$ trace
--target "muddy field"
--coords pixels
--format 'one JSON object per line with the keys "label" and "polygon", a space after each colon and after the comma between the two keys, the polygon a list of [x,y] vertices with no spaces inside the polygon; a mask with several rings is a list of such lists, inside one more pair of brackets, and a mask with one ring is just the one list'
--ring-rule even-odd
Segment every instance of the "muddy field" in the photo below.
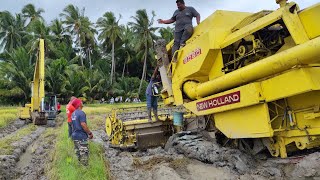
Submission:
{"label": "muddy field", "polygon": [[168,144],[166,150],[160,147],[151,149],[144,151],[130,152],[109,148],[108,143],[105,139],[106,135],[104,131],[100,130],[95,132],[96,137],[95,141],[103,143],[105,150],[105,155],[109,162],[111,175],[113,179],[121,179],[126,180],[133,179],[172,180],[185,179],[189,180],[230,179],[241,179],[245,180],[256,179],[320,179],[320,153],[318,152],[302,156],[291,157],[287,159],[273,158],[266,158],[266,156],[261,156],[257,158],[250,156],[245,153],[235,149],[224,148],[210,139],[212,141],[208,141],[202,135],[182,134],[175,138]]}
{"label": "muddy field", "polygon": [[[172,137],[165,148],[158,147],[142,151],[131,152],[110,148],[107,140],[107,136],[104,130],[104,126],[101,126],[93,132],[95,137],[92,141],[100,144],[104,147],[105,153],[105,158],[109,165],[109,172],[112,179],[127,180],[131,179],[162,180],[174,180],[185,179],[189,180],[222,179],[241,179],[245,180],[249,179],[320,179],[320,152],[292,157],[287,159],[273,158],[266,158],[266,156],[252,157],[245,153],[235,149],[225,148],[216,143],[214,137],[206,134],[200,134],[182,133]],[[1,151],[0,160],[0,179],[50,179],[47,173],[53,156],[57,134],[56,130],[60,128],[64,118],[59,116],[54,127],[50,126],[34,126],[17,120],[8,126],[0,130],[0,142],[10,142],[9,147],[10,151]],[[3,141],[12,138],[16,135],[29,128],[33,131],[13,141]]]}
{"label": "muddy field", "polygon": [[55,130],[59,128],[63,121],[63,117],[58,117],[56,122],[50,122],[45,126],[35,126],[31,124],[28,124],[24,121],[17,120],[11,124],[4,128],[0,130],[0,141],[8,139],[15,139],[14,136],[19,137],[19,134],[26,129],[31,128],[32,131],[22,136],[16,140],[7,145],[13,149],[10,152],[5,154],[2,152],[0,156],[0,179],[21,179],[25,180],[40,179],[47,179],[45,172],[51,160],[51,155],[54,150],[55,140],[57,135]]}

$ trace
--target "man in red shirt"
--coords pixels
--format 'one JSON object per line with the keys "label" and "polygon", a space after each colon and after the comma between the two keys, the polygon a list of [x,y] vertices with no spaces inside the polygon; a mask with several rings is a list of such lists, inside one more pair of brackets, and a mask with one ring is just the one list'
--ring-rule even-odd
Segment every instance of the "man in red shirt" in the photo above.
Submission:
{"label": "man in red shirt", "polygon": [[72,134],[72,122],[71,117],[72,113],[76,110],[74,106],[73,107],[72,102],[77,98],[73,96],[70,99],[70,100],[66,107],[67,120],[68,124],[68,137],[70,138]]}

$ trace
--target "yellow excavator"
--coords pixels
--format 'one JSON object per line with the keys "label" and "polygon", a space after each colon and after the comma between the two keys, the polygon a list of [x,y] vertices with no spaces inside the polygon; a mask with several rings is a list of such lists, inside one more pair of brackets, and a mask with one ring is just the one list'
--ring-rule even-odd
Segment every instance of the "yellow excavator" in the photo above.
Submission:
{"label": "yellow excavator", "polygon": [[224,145],[230,142],[254,154],[267,149],[272,156],[286,158],[290,152],[320,147],[320,24],[318,19],[320,15],[320,2],[301,11],[296,3],[283,0],[275,0],[280,6],[276,11],[262,11],[257,13],[237,12],[218,10],[207,18],[196,27],[193,36],[187,41],[186,45],[175,53],[174,58],[170,57],[173,42],[166,45],[162,40],[156,43],[156,51],[163,88],[161,95],[166,108],[160,108],[160,122],[148,123],[145,112],[140,112],[136,110],[114,110],[106,120],[106,130],[112,145],[118,147],[138,147],[144,140],[144,146],[154,145],[157,140],[159,145],[165,143],[167,137],[179,130],[174,127],[180,127],[184,130],[214,130],[218,141]]}
{"label": "yellow excavator", "polygon": [[32,95],[31,96],[31,104],[25,104],[25,106],[19,109],[19,118],[23,120],[30,120],[36,125],[46,125],[48,119],[53,121],[56,117],[57,111],[57,99],[55,95],[49,95],[45,96],[45,63],[44,58],[45,60],[44,47],[44,40],[40,38],[39,43],[39,50],[35,67],[34,76],[31,88]]}

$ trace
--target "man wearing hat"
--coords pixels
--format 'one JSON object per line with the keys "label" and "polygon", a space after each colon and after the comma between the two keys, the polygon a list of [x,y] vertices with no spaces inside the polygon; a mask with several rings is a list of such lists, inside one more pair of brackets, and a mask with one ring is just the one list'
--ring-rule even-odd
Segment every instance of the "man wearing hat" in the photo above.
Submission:
{"label": "man wearing hat", "polygon": [[177,7],[179,9],[176,10],[171,18],[172,19],[164,20],[160,19],[159,18],[158,23],[163,24],[170,24],[176,22],[175,26],[174,39],[174,44],[172,48],[172,58],[174,54],[176,50],[177,50],[181,47],[185,46],[186,41],[191,37],[193,33],[193,29],[192,22],[193,17],[196,17],[196,21],[199,26],[200,20],[200,15],[194,8],[190,6],[186,6],[184,0],[178,0],[176,1]]}
{"label": "man wearing hat", "polygon": [[72,138],[74,142],[76,155],[77,155],[78,159],[81,163],[82,164],[86,166],[88,165],[88,160],[89,154],[88,143],[87,138],[91,139],[93,138],[93,134],[92,133],[87,126],[86,115],[82,110],[83,106],[82,101],[79,99],[74,99],[72,103],[73,106],[76,110],[73,112],[71,117],[72,121],[73,130],[72,134]]}

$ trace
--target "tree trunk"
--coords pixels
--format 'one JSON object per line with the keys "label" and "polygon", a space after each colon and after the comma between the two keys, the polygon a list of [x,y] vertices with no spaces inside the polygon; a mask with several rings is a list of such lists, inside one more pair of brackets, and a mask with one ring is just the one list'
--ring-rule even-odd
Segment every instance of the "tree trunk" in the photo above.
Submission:
{"label": "tree trunk", "polygon": [[138,94],[140,95],[141,90],[142,86],[142,82],[145,80],[146,74],[146,68],[147,54],[148,51],[147,44],[145,44],[145,55],[144,60],[143,71],[139,87]]}
{"label": "tree trunk", "polygon": [[92,69],[92,64],[91,60],[90,49],[86,50],[88,51],[88,56],[90,69]]}
{"label": "tree trunk", "polygon": [[81,50],[82,52],[81,43],[80,35],[78,32],[78,38],[79,42],[78,46],[79,44],[79,48],[80,50],[79,51],[80,55],[81,65],[84,66],[83,57],[82,59]]}
{"label": "tree trunk", "polygon": [[126,59],[124,62],[122,73],[122,78],[124,78],[125,69],[126,65]]}
{"label": "tree trunk", "polygon": [[114,77],[112,76],[114,76],[115,68],[114,53],[114,42],[112,42],[112,58],[111,71],[110,82],[112,85]]}

